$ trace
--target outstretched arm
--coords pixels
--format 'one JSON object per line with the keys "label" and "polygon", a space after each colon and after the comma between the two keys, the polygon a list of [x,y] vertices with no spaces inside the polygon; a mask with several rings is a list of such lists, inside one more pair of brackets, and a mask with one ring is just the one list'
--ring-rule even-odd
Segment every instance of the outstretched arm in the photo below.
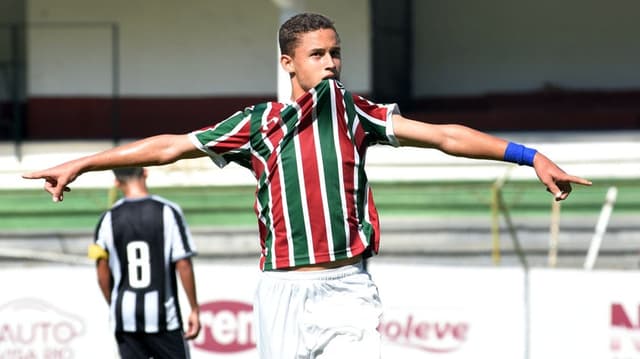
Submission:
{"label": "outstretched arm", "polygon": [[187,339],[194,339],[198,334],[201,328],[199,313],[199,306],[197,300],[195,281],[192,263],[189,257],[176,261],[176,269],[180,276],[181,282],[187,296],[191,310],[188,320],[188,327],[184,337]]}
{"label": "outstretched arm", "polygon": [[[411,120],[395,114],[393,120],[394,132],[401,145],[436,148],[450,155],[470,158],[500,160],[505,160],[505,154],[509,141],[460,125],[442,125],[432,124]],[[533,158],[532,164],[539,179],[554,196],[556,200],[563,200],[567,198],[572,189],[571,184],[591,185],[591,182],[585,179],[567,174],[554,163],[538,151]]]}
{"label": "outstretched arm", "polygon": [[70,191],[68,185],[74,181],[77,177],[85,172],[107,170],[120,167],[148,166],[168,164],[181,159],[200,157],[206,155],[192,144],[187,135],[161,135],[150,137],[84,157],[72,160],[48,169],[23,175],[24,179],[45,179],[45,190],[51,194],[54,202],[62,201],[64,192]]}

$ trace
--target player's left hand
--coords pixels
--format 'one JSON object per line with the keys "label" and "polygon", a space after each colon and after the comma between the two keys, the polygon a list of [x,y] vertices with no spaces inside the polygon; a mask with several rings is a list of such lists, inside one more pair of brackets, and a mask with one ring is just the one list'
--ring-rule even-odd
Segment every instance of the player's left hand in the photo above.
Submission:
{"label": "player's left hand", "polygon": [[195,310],[192,310],[190,315],[188,319],[188,326],[187,330],[184,335],[185,339],[190,340],[191,340],[197,337],[201,329],[201,325],[199,316],[199,312]]}
{"label": "player's left hand", "polygon": [[555,200],[558,201],[564,200],[568,197],[572,190],[572,183],[589,186],[593,183],[592,182],[580,177],[570,175],[561,169],[553,162],[539,152],[535,154],[534,163],[534,168],[538,177],[543,184],[547,187],[547,191],[554,195]]}

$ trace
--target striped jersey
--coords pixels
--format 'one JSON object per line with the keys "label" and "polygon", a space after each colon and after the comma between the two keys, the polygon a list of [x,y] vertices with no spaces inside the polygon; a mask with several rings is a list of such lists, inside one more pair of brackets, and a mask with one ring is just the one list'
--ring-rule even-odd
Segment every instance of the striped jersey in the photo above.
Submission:
{"label": "striped jersey", "polygon": [[154,333],[182,329],[182,323],[178,298],[175,264],[178,260],[195,255],[195,247],[181,210],[179,206],[161,197],[152,195],[144,198],[129,199],[124,198],[115,203],[111,209],[103,214],[97,225],[93,241],[109,253],[108,261],[113,280],[113,288],[111,293],[110,316],[112,327],[117,332]]}
{"label": "striped jersey", "polygon": [[261,247],[261,270],[270,270],[335,261],[363,254],[377,253],[379,240],[379,221],[365,171],[365,159],[368,146],[379,143],[397,146],[398,142],[393,133],[392,114],[398,112],[396,105],[378,105],[348,92],[336,80],[325,80],[290,104],[271,102],[259,104],[240,111],[218,124],[189,133],[193,144],[209,155],[220,168],[233,161],[251,170],[257,181],[255,211],[258,219]]}

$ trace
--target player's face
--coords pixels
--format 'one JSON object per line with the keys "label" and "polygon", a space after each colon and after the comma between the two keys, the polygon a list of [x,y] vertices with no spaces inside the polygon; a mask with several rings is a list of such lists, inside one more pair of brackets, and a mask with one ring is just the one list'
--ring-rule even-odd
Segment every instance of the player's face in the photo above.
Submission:
{"label": "player's face", "polygon": [[281,63],[284,69],[290,74],[292,83],[292,98],[297,98],[305,92],[311,89],[324,79],[330,78],[339,79],[341,67],[341,50],[338,36],[333,29],[321,29],[300,35],[299,40],[292,56],[282,55],[281,59]]}

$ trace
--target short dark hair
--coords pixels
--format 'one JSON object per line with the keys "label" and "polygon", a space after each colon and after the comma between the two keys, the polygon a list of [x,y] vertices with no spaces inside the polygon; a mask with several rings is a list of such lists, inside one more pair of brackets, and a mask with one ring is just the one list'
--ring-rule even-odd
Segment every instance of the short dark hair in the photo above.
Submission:
{"label": "short dark hair", "polygon": [[279,30],[279,45],[281,54],[292,56],[300,35],[306,33],[322,29],[330,29],[336,32],[336,36],[338,36],[333,21],[324,15],[312,13],[301,13],[290,18],[282,24]]}
{"label": "short dark hair", "polygon": [[113,172],[117,180],[121,182],[127,182],[134,179],[142,178],[145,170],[141,167],[125,167],[113,169]]}

